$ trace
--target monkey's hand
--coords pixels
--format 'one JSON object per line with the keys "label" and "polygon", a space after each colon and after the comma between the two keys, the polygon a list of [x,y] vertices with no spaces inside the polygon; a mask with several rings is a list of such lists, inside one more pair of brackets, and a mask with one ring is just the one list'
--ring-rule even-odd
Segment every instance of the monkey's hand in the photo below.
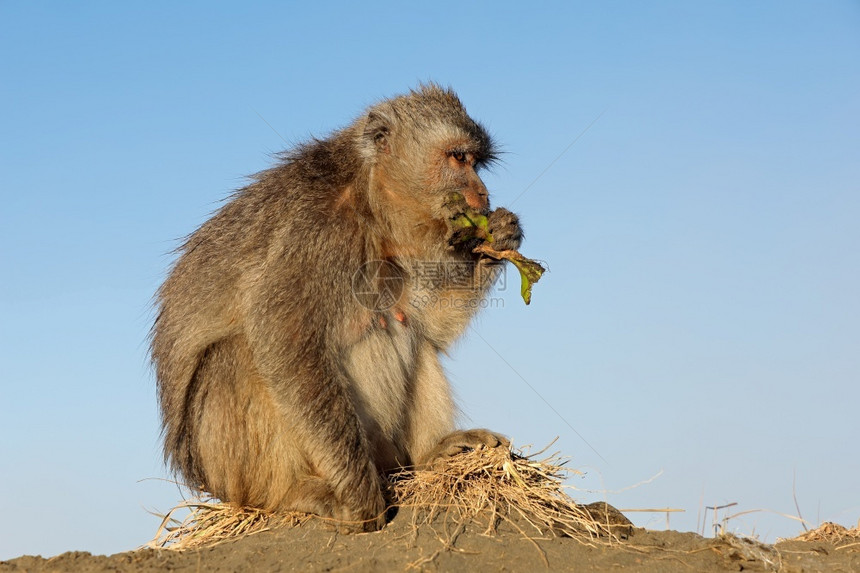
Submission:
{"label": "monkey's hand", "polygon": [[381,481],[374,464],[370,463],[369,473],[351,487],[345,487],[340,496],[341,507],[335,516],[338,530],[342,533],[356,533],[380,530],[386,524],[386,511],[387,505],[383,493]]}
{"label": "monkey's hand", "polygon": [[488,215],[487,222],[487,229],[490,237],[487,241],[493,249],[497,251],[514,250],[518,249],[523,238],[523,233],[517,215],[504,208],[497,208]]}
{"label": "monkey's hand", "polygon": [[511,443],[506,437],[485,429],[473,429],[456,431],[446,436],[418,463],[418,467],[430,467],[435,460],[451,457],[460,453],[477,449],[502,447],[509,448]]}

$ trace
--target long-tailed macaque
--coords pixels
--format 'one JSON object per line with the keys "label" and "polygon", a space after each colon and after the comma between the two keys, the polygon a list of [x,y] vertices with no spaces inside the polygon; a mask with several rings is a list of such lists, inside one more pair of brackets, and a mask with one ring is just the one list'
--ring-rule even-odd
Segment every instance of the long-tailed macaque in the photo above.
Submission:
{"label": "long-tailed macaque", "polygon": [[166,461],[191,485],[226,501],[269,509],[302,511],[334,518],[353,531],[378,529],[385,523],[384,474],[396,468],[422,465],[470,447],[507,445],[504,437],[486,430],[455,431],[455,406],[438,356],[461,335],[504,264],[472,253],[476,240],[453,241],[454,196],[462,198],[471,210],[487,216],[495,250],[518,249],[522,235],[517,216],[503,208],[491,210],[487,190],[477,172],[496,158],[492,142],[484,127],[469,117],[455,93],[432,84],[374,105],[348,127],[285,152],[277,165],[259,174],[184,242],[179,257],[157,295],[157,316],[150,339],[162,415]]}

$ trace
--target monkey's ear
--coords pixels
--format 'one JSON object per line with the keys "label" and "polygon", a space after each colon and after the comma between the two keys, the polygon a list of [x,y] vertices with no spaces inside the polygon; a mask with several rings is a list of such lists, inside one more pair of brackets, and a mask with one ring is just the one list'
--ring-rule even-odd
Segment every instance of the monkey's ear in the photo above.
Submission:
{"label": "monkey's ear", "polygon": [[381,114],[375,111],[368,112],[365,125],[364,134],[365,141],[369,144],[373,146],[377,153],[390,153],[388,137],[390,132],[388,119]]}

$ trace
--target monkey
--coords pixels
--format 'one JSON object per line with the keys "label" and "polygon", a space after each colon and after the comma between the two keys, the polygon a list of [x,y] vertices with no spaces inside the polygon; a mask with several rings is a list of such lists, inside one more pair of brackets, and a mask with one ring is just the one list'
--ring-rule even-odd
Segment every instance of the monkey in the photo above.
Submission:
{"label": "monkey", "polygon": [[177,258],[154,298],[156,314],[149,338],[160,409],[165,463],[190,486],[228,502],[270,510],[306,512],[335,520],[343,531],[373,531],[386,524],[385,475],[400,468],[428,467],[434,460],[473,448],[510,446],[506,437],[486,429],[455,430],[456,407],[439,357],[465,332],[504,264],[471,252],[483,239],[455,240],[451,222],[459,208],[449,197],[458,196],[475,212],[486,215],[495,250],[518,249],[523,236],[518,216],[504,208],[490,209],[489,194],[479,174],[499,157],[488,130],[469,116],[454,90],[424,82],[407,93],[377,102],[346,127],[278,154],[277,164],[259,173],[234,194],[177,249]]}

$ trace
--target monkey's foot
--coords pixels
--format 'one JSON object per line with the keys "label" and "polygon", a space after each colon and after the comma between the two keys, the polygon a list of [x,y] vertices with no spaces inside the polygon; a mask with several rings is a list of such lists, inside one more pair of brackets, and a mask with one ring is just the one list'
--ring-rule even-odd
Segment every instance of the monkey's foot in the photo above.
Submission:
{"label": "monkey's foot", "polygon": [[358,511],[345,508],[341,510],[334,520],[334,524],[338,532],[344,534],[348,534],[377,531],[383,528],[387,522],[388,518],[387,506],[383,503],[370,510],[360,510]]}
{"label": "monkey's foot", "polygon": [[419,467],[428,467],[437,459],[447,458],[465,452],[477,449],[503,447],[510,448],[510,441],[504,436],[485,429],[458,430],[444,437],[436,447],[425,456]]}
{"label": "monkey's foot", "polygon": [[387,522],[387,505],[375,466],[371,465],[365,479],[360,479],[350,486],[344,487],[339,496],[339,507],[335,508],[334,515],[337,528],[341,533],[356,533],[380,530]]}

